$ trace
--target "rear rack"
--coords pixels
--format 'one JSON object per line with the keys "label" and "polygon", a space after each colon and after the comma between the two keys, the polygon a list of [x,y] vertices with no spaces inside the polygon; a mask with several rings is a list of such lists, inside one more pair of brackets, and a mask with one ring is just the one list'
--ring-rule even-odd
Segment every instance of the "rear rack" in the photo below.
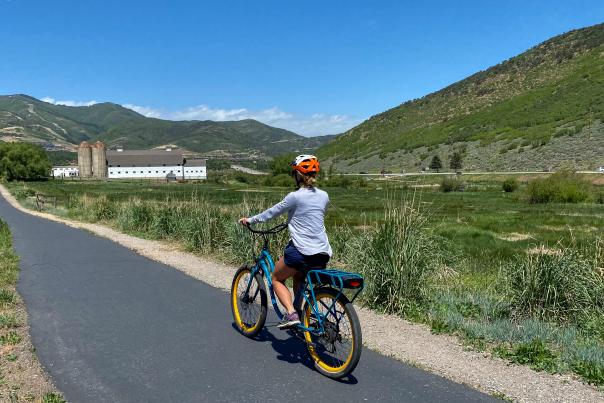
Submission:
{"label": "rear rack", "polygon": [[335,269],[316,269],[308,271],[307,276],[307,284],[314,298],[314,287],[319,286],[328,286],[338,290],[341,295],[344,289],[356,289],[357,291],[351,300],[352,303],[364,288],[364,280],[361,274],[348,272]]}

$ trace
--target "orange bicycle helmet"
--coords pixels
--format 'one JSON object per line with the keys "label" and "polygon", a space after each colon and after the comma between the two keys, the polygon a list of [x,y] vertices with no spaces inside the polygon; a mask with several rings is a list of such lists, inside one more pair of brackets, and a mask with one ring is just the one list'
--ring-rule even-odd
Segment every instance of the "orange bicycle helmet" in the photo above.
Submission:
{"label": "orange bicycle helmet", "polygon": [[318,159],[313,155],[298,155],[293,162],[289,163],[292,168],[292,171],[297,171],[305,175],[312,173],[318,173],[320,169],[320,165]]}

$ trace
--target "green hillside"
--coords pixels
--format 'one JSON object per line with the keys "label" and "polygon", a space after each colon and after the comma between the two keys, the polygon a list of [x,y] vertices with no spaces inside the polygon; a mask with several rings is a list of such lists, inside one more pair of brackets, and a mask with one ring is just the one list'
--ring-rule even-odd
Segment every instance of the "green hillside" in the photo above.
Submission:
{"label": "green hillside", "polygon": [[0,139],[6,141],[21,141],[49,143],[68,149],[72,149],[83,140],[103,140],[110,146],[120,146],[128,148],[149,148],[167,144],[173,144],[193,151],[207,153],[234,154],[238,153],[257,156],[274,155],[290,152],[311,151],[330,140],[334,136],[326,136],[307,138],[286,130],[275,128],[253,120],[247,120],[227,122],[201,121],[171,121],[145,117],[131,110],[112,103],[104,103],[81,107],[74,107],[50,104],[25,95],[0,96]]}
{"label": "green hillside", "polygon": [[341,169],[351,171],[385,169],[395,171],[415,171],[428,166],[433,155],[439,155],[444,162],[453,151],[464,153],[464,166],[468,169],[494,170],[509,169],[542,169],[570,166],[582,169],[593,169],[597,164],[604,165],[604,29],[604,23],[555,37],[515,57],[420,99],[410,101],[373,117],[338,137],[318,151],[321,156],[328,157]]}

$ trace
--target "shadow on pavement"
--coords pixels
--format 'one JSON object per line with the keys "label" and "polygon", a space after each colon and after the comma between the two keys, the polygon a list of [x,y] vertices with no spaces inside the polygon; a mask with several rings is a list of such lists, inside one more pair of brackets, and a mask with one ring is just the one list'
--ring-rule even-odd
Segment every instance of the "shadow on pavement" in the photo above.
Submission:
{"label": "shadow on pavement", "polygon": [[[293,364],[302,364],[315,372],[314,364],[310,357],[305,343],[301,340],[289,332],[284,333],[290,336],[286,339],[277,339],[267,328],[263,328],[261,332],[253,339],[260,342],[267,342],[271,343],[271,347],[278,353],[277,359],[283,361]],[[334,381],[345,384],[358,384],[358,379],[351,374],[344,378]],[[235,331],[238,331],[234,322],[232,326]]]}

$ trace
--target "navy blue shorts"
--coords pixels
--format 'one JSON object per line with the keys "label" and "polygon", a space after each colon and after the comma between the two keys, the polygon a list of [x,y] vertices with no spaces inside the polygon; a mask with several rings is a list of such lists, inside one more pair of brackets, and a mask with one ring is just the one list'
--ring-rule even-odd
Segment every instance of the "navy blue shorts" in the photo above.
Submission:
{"label": "navy blue shorts", "polygon": [[298,251],[291,241],[287,245],[284,251],[284,263],[290,267],[300,271],[307,271],[313,269],[324,269],[330,259],[329,255],[321,253],[313,255],[304,255]]}

